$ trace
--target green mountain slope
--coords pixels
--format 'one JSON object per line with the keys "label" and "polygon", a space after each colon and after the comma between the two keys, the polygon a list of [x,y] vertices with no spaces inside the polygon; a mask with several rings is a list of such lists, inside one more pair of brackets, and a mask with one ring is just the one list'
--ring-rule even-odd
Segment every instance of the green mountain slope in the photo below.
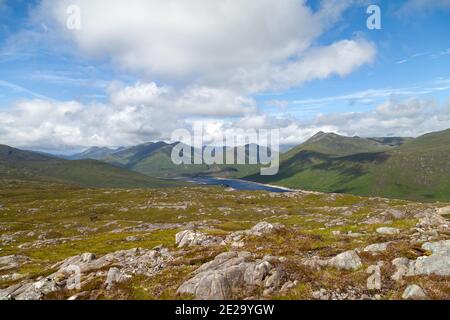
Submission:
{"label": "green mountain slope", "polygon": [[83,160],[88,159],[99,160],[104,158],[123,149],[123,148],[116,149],[112,149],[104,147],[91,147],[83,152],[67,157],[70,160]]}
{"label": "green mountain slope", "polygon": [[[324,145],[314,145],[310,141],[296,148],[296,153],[290,152],[282,157],[279,174],[271,177],[251,176],[247,179],[295,188],[329,192],[350,193],[359,195],[387,197],[426,201],[450,201],[450,130],[445,131],[429,134],[413,140],[409,139],[403,140],[400,146],[395,147],[389,146],[385,151],[358,152],[358,148],[365,149],[372,148],[373,145],[348,146],[349,138],[333,135],[335,149],[328,143]],[[354,154],[338,155],[349,152],[355,152]]]}
{"label": "green mountain slope", "polygon": [[164,142],[157,142],[153,143],[148,143],[135,146],[114,153],[100,160],[108,163],[121,166],[128,169],[153,177],[172,177],[188,175],[193,175],[208,171],[210,168],[205,165],[176,165],[172,162],[171,157],[172,149],[175,144],[168,144]]}
{"label": "green mountain slope", "polygon": [[340,155],[342,156],[360,153],[385,151],[393,148],[388,144],[376,140],[357,137],[346,137],[331,133],[319,132],[304,143],[292,149],[288,152],[284,154],[283,159],[288,159],[298,154],[303,151],[311,151],[331,155]]}
{"label": "green mountain slope", "polygon": [[134,172],[95,160],[83,160],[71,161],[43,155],[33,152],[16,149],[8,146],[0,145],[0,175],[1,179],[29,180],[35,181],[65,183],[87,187],[118,188],[148,188],[177,186],[178,183],[151,178],[138,173]]}
{"label": "green mountain slope", "polygon": [[[177,143],[172,144],[168,144],[164,142],[157,142],[143,144],[120,150],[112,153],[102,158],[98,158],[98,160],[138,172],[151,177],[169,178],[173,177],[203,175],[210,175],[230,177],[243,177],[259,171],[259,165],[229,165],[225,164],[221,165],[191,164],[184,164],[178,165],[174,164],[171,158],[172,150]],[[248,151],[249,147],[245,146],[246,160],[248,163]],[[90,159],[90,153],[84,152],[85,157]],[[237,153],[237,148],[235,148],[235,158]],[[194,151],[192,150],[192,157]]]}

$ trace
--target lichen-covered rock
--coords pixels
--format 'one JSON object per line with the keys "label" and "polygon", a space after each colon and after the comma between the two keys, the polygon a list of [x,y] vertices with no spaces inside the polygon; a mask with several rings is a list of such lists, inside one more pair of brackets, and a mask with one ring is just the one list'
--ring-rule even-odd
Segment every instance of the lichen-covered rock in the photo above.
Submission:
{"label": "lichen-covered rock", "polygon": [[427,296],[421,287],[417,285],[413,284],[414,285],[409,285],[405,290],[402,295],[402,298],[406,300],[418,300],[425,299],[428,297]]}
{"label": "lichen-covered rock", "polygon": [[415,260],[410,260],[406,258],[398,258],[393,260],[392,264],[398,267],[392,278],[397,281],[401,280],[405,276],[427,275],[450,276],[450,239],[432,243],[426,243],[422,245],[422,249],[432,252],[431,255],[419,257]]}
{"label": "lichen-covered rock", "polygon": [[111,267],[108,272],[106,282],[105,280],[106,289],[109,290],[113,288],[115,284],[123,282],[130,278],[131,276],[125,274],[119,269],[115,267]]}
{"label": "lichen-covered rock", "polygon": [[347,251],[336,256],[332,258],[327,261],[327,265],[338,269],[345,270],[356,270],[362,266],[362,263],[360,258],[356,252],[356,251],[352,250],[351,251]]}
{"label": "lichen-covered rock", "polygon": [[258,264],[253,264],[249,265],[245,271],[244,276],[244,282],[249,285],[261,285],[263,281],[268,274],[272,267],[269,261],[264,261]]}
{"label": "lichen-covered rock", "polygon": [[377,229],[376,228],[376,232],[383,235],[392,235],[399,234],[400,232],[400,230],[396,228],[388,227],[381,227]]}
{"label": "lichen-covered rock", "polygon": [[215,259],[203,265],[195,271],[195,276],[182,284],[179,288],[177,292],[181,294],[188,294],[192,295],[197,299],[205,300],[212,299],[218,300],[231,299],[233,290],[247,286],[262,285],[266,279],[272,267],[268,261],[260,260],[252,261],[250,252],[227,252],[218,255]]}
{"label": "lichen-covered rock", "polygon": [[378,243],[369,245],[365,247],[363,251],[366,252],[370,252],[374,253],[386,251],[390,243],[391,242],[386,242],[384,243]]}
{"label": "lichen-covered rock", "polygon": [[409,263],[410,263],[409,259],[404,257],[400,257],[393,260],[391,261],[392,265],[396,267],[396,271],[395,272],[391,277],[394,281],[401,281],[404,276],[408,274],[409,270]]}
{"label": "lichen-covered rock", "polygon": [[437,214],[441,215],[445,215],[450,214],[450,206],[445,207],[439,208],[436,210]]}
{"label": "lichen-covered rock", "polygon": [[414,261],[411,261],[409,268],[410,268],[409,273],[415,275],[428,275],[433,274],[443,276],[450,276],[450,240],[431,243],[426,243],[421,247],[425,250],[433,252],[428,256],[420,257]]}
{"label": "lichen-covered rock", "polygon": [[179,248],[199,245],[202,246],[220,245],[224,245],[225,243],[223,239],[219,237],[210,236],[200,232],[196,232],[192,230],[185,230],[176,234],[175,240],[176,244]]}
{"label": "lichen-covered rock", "polygon": [[342,270],[355,270],[359,269],[362,265],[361,259],[355,250],[351,250],[342,253],[332,258],[328,259],[322,259],[316,256],[309,259],[303,260],[303,264],[312,268],[319,269],[322,267],[331,267]]}
{"label": "lichen-covered rock", "polygon": [[277,288],[281,288],[286,279],[285,274],[285,273],[279,270],[275,270],[266,280],[265,283],[265,287],[267,288],[271,288],[275,289]]}
{"label": "lichen-covered rock", "polygon": [[[121,275],[138,275],[153,276],[167,266],[167,262],[174,259],[166,248],[156,248],[153,250],[135,248],[135,249],[117,251],[97,258],[92,253],[85,253],[77,256],[71,257],[52,266],[52,269],[59,269],[54,273],[38,281],[23,283],[0,291],[0,296],[20,300],[38,300],[44,298],[47,294],[60,291],[66,288],[71,289],[76,278],[90,280],[99,276],[106,277],[109,275],[103,270],[113,267],[120,268]],[[118,279],[114,268],[110,275],[111,284]]]}
{"label": "lichen-covered rock", "polygon": [[258,237],[272,233],[285,227],[281,224],[277,223],[270,223],[263,221],[257,224],[249,230],[237,231],[230,234],[226,237],[225,242],[230,243],[235,247],[242,247],[245,243],[241,240],[246,236],[254,236]]}
{"label": "lichen-covered rock", "polygon": [[283,228],[282,224],[276,223],[272,224],[264,221],[259,223],[253,227],[249,230],[247,232],[248,235],[259,236],[266,234],[269,234],[277,230],[279,230]]}
{"label": "lichen-covered rock", "polygon": [[28,257],[19,255],[12,255],[8,256],[0,257],[0,272],[19,268],[21,266],[31,261]]}

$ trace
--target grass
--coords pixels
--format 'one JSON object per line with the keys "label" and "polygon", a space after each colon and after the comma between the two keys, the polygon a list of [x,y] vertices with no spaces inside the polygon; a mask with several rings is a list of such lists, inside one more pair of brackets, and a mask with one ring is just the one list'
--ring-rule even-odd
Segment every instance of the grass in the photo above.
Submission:
{"label": "grass", "polygon": [[[91,252],[99,256],[115,251],[139,247],[150,249],[162,244],[174,253],[175,258],[163,272],[154,277],[135,277],[113,292],[106,292],[101,288],[104,280],[91,282],[83,290],[89,290],[91,297],[102,299],[156,299],[193,298],[176,295],[176,289],[199,266],[214,259],[219,253],[232,250],[230,246],[175,248],[175,234],[193,222],[201,232],[223,237],[235,231],[248,229],[261,221],[282,223],[286,228],[268,235],[257,237],[246,237],[242,251],[250,251],[260,258],[268,254],[287,258],[284,266],[293,280],[299,280],[299,285],[286,293],[273,295],[273,299],[309,299],[314,291],[324,288],[346,290],[347,285],[364,290],[366,278],[365,268],[381,260],[387,262],[399,256],[414,258],[427,254],[418,250],[420,245],[412,244],[407,236],[416,224],[413,214],[435,207],[431,204],[412,203],[407,201],[371,198],[340,194],[274,194],[258,191],[225,192],[222,187],[185,187],[158,189],[90,189],[49,183],[45,184],[4,181],[0,186],[0,256],[15,254],[29,256],[33,261],[13,271],[32,279],[49,274],[54,263],[85,252]],[[361,249],[370,243],[394,241],[387,251],[376,256],[360,253],[365,267],[354,272],[342,272],[328,268],[320,272],[305,268],[301,263],[302,259],[316,256],[327,258],[348,250]],[[375,216],[391,207],[407,213],[406,217],[383,224],[368,225],[363,222],[369,217]],[[436,297],[449,297],[439,280],[421,279]],[[381,226],[395,227],[404,231],[399,235],[389,236],[379,235],[374,231]],[[398,297],[399,286],[386,280],[386,288],[381,294],[385,297]],[[236,298],[251,295],[261,297],[262,289],[236,292]],[[0,280],[0,289],[18,281]],[[75,292],[66,292],[49,298],[66,298]],[[359,237],[347,236],[348,231],[364,234]],[[144,227],[159,224],[160,228],[152,231]],[[138,241],[130,242],[125,239],[130,236],[138,237]],[[51,241],[45,245],[33,247],[41,241]],[[332,221],[341,221],[341,225],[327,225]],[[63,238],[70,238],[66,243],[59,242]],[[394,272],[386,267],[385,274]],[[332,231],[340,231],[342,235],[335,235]]]}

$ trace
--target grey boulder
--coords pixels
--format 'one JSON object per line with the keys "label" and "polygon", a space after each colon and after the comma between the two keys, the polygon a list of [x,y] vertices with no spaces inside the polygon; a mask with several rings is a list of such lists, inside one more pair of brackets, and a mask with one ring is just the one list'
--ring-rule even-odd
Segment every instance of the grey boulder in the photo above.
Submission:
{"label": "grey boulder", "polygon": [[427,296],[421,287],[417,285],[413,284],[408,286],[403,293],[402,298],[406,300],[418,300],[425,299],[428,297]]}
{"label": "grey boulder", "polygon": [[356,252],[356,251],[352,250],[351,251],[347,251],[336,256],[327,261],[327,265],[338,269],[345,270],[355,270],[359,269],[362,265],[361,259],[360,258]]}
{"label": "grey boulder", "polygon": [[263,286],[270,273],[272,266],[269,261],[261,260],[252,261],[250,252],[227,252],[218,255],[215,259],[203,265],[195,271],[195,275],[180,286],[177,292],[181,294],[189,294],[200,300],[223,300],[232,298],[233,290],[240,289],[249,286]]}
{"label": "grey boulder", "polygon": [[176,244],[179,248],[186,247],[195,246],[199,245],[200,246],[223,245],[225,244],[222,238],[213,236],[207,235],[203,233],[190,230],[185,230],[176,234],[175,239]]}
{"label": "grey boulder", "polygon": [[396,228],[388,227],[381,227],[377,229],[376,228],[376,232],[383,235],[392,235],[399,234],[400,232],[400,230]]}

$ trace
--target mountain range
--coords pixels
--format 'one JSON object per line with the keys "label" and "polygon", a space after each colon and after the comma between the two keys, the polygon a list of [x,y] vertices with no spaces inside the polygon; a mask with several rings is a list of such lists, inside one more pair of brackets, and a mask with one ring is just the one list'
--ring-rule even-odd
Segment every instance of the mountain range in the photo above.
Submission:
{"label": "mountain range", "polygon": [[[305,142],[280,155],[280,172],[274,176],[261,176],[259,173],[260,165],[208,165],[204,164],[192,165],[175,165],[171,159],[172,148],[176,145],[163,142],[152,142],[125,148],[114,149],[94,147],[65,159],[54,156],[16,149],[6,146],[0,146],[0,172],[4,178],[36,179],[75,184],[92,187],[159,187],[172,186],[177,183],[162,178],[171,178],[185,176],[207,175],[238,178],[288,187],[324,192],[347,193],[366,196],[375,196],[425,201],[450,201],[450,130],[426,134],[417,138],[390,137],[386,138],[381,137],[373,138],[347,137],[332,133],[319,132]],[[235,155],[238,148],[245,148],[247,161],[250,145],[234,148]]]}
{"label": "mountain range", "polygon": [[[71,156],[72,159],[93,159],[100,160],[107,163],[154,177],[170,178],[184,176],[207,175],[225,176],[239,178],[255,173],[259,170],[259,165],[224,165],[216,164],[212,165],[202,164],[187,164],[175,165],[171,159],[172,149],[177,143],[170,144],[163,142],[151,142],[127,148],[120,148],[116,150],[104,148],[93,147],[81,153]],[[236,159],[238,150],[245,152],[245,159],[248,164],[249,145],[234,148],[234,154]],[[186,146],[191,149],[191,156],[202,151]],[[223,154],[228,151],[228,148],[222,147],[218,156]],[[255,145],[257,151],[259,147]]]}
{"label": "mountain range", "polygon": [[275,184],[283,186],[317,191],[343,193],[347,193],[359,195],[426,201],[445,201],[450,199],[450,130],[427,134],[414,139],[410,138],[377,138],[367,139],[356,137],[345,137],[330,133],[319,133],[299,146],[282,155],[279,173],[275,176],[265,176],[254,175],[246,178],[256,181]]}

